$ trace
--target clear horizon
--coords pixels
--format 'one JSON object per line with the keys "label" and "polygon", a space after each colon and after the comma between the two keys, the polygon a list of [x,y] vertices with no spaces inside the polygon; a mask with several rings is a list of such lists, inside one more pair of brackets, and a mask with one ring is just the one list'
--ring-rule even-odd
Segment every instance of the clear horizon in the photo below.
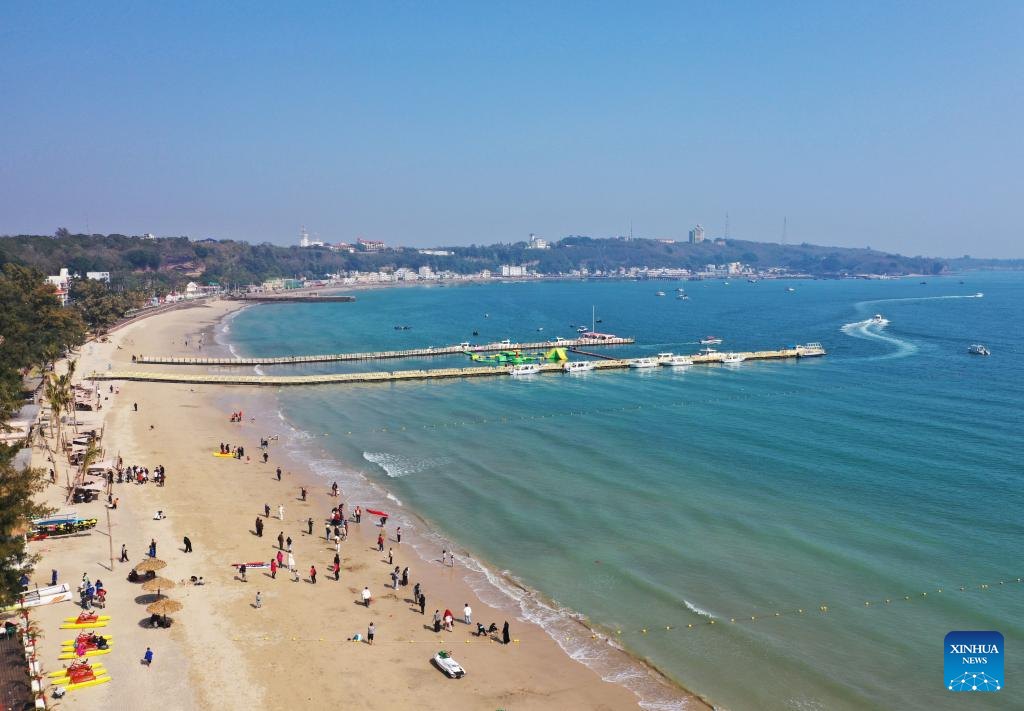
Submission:
{"label": "clear horizon", "polygon": [[1024,7],[1016,3],[821,6],[807,2],[772,8],[752,3],[711,6],[652,2],[632,9],[613,4],[483,6],[458,3],[430,6],[402,3],[361,7],[316,4],[284,10],[270,6],[123,6],[68,3],[55,7],[7,5],[0,9],[0,76],[9,99],[0,140],[0,233],[52,234],[60,226],[76,232],[174,235],[296,245],[303,224],[315,240],[351,242],[360,237],[415,247],[522,241],[532,232],[553,241],[570,234],[638,236],[681,240],[696,222],[712,237],[725,235],[754,241],[779,242],[787,219],[787,240],[928,256],[1021,257],[1016,205],[1024,191],[1022,125],[1024,102],[1013,81],[1024,69],[1018,38]]}

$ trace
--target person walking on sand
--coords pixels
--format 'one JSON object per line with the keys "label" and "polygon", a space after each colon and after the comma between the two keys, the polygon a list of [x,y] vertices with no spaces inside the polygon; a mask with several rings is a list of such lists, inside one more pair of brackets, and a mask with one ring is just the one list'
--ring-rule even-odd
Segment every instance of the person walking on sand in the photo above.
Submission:
{"label": "person walking on sand", "polygon": [[284,538],[283,531],[280,531],[278,537],[277,536],[278,546],[279,550],[284,550]]}
{"label": "person walking on sand", "polygon": [[184,550],[185,553],[189,553],[193,552],[192,544],[189,538],[186,536],[183,538]]}
{"label": "person walking on sand", "polygon": [[270,514],[270,506],[267,502],[264,505],[264,510],[265,518],[269,518]]}
{"label": "person walking on sand", "polygon": [[335,580],[338,581],[340,580],[340,563],[341,562],[337,561],[333,564],[335,576]]}
{"label": "person walking on sand", "polygon": [[276,555],[276,561],[279,568],[284,566],[283,565],[283,551],[279,550],[278,551]]}
{"label": "person walking on sand", "polygon": [[[282,475],[282,471],[280,467],[277,467],[276,472],[277,480],[281,482]],[[264,456],[266,457],[266,453]]]}
{"label": "person walking on sand", "polygon": [[390,575],[392,582],[392,588],[397,590],[399,577],[397,570],[392,571]]}
{"label": "person walking on sand", "polygon": [[293,542],[291,537],[289,535],[286,540],[286,544],[288,552],[292,552],[292,546]]}
{"label": "person walking on sand", "polygon": [[148,553],[150,558],[156,558],[157,551],[157,547],[155,539],[151,539],[151,543],[150,544]]}
{"label": "person walking on sand", "polygon": [[325,525],[325,541],[329,541],[331,537],[331,528],[330,524],[326,524],[328,525]]}
{"label": "person walking on sand", "polygon": [[508,621],[505,621],[503,626],[502,633],[502,642],[506,645],[510,643],[510,636],[509,625]]}
{"label": "person walking on sand", "polygon": [[374,642],[375,632],[375,624],[371,621],[368,626],[367,631],[367,643],[372,646]]}
{"label": "person walking on sand", "polygon": [[393,549],[389,548],[388,555],[388,564],[391,565],[393,564]]}
{"label": "person walking on sand", "polygon": [[401,584],[403,587],[408,586],[409,582],[409,569],[407,565],[402,571],[401,576]]}
{"label": "person walking on sand", "polygon": [[262,599],[261,592],[257,590],[255,598],[255,608],[259,610],[262,606]]}
{"label": "person walking on sand", "polygon": [[246,572],[247,568],[245,564],[241,564],[238,569],[240,576],[241,582],[247,582],[246,576]]}
{"label": "person walking on sand", "polygon": [[313,517],[309,517],[307,521],[308,533],[308,535],[312,535],[314,523]]}
{"label": "person walking on sand", "polygon": [[126,545],[122,544],[120,559],[120,562],[128,562],[129,560]]}
{"label": "person walking on sand", "polygon": [[364,586],[362,593],[362,599],[365,607],[369,608],[371,603],[372,596],[368,586]]}
{"label": "person walking on sand", "polygon": [[301,499],[304,503],[307,499],[307,491],[305,487],[300,487],[300,493]]}
{"label": "person walking on sand", "polygon": [[316,583],[316,576],[317,572],[315,566],[316,565],[311,565],[309,573],[311,583],[314,584]]}
{"label": "person walking on sand", "polygon": [[336,497],[338,494],[338,487],[337,482],[333,482],[332,485],[331,491],[331,495]]}
{"label": "person walking on sand", "polygon": [[468,602],[464,605],[464,620],[463,620],[466,625],[472,625],[472,610]]}
{"label": "person walking on sand", "polygon": [[276,580],[276,575],[278,564],[276,559],[272,559],[270,563],[271,578]]}
{"label": "person walking on sand", "polygon": [[402,544],[401,543],[402,531],[401,527],[398,527],[396,531],[396,540],[398,545]]}
{"label": "person walking on sand", "polygon": [[263,523],[261,518],[257,517],[255,521],[255,529],[257,537],[262,537],[263,533]]}
{"label": "person walking on sand", "polygon": [[383,553],[384,545],[384,538],[383,533],[378,535],[377,543],[378,551]]}
{"label": "person walking on sand", "polygon": [[150,647],[147,647],[142,660],[142,664],[148,668],[152,665],[154,654]]}
{"label": "person walking on sand", "polygon": [[433,618],[433,631],[438,634],[441,630],[442,622],[442,617],[440,611],[436,609]]}
{"label": "person walking on sand", "polygon": [[421,592],[418,598],[419,608],[420,606],[421,615],[425,614],[426,599],[425,594]]}
{"label": "person walking on sand", "polygon": [[283,504],[279,504],[278,509],[278,518],[283,521],[284,517],[284,508]]}

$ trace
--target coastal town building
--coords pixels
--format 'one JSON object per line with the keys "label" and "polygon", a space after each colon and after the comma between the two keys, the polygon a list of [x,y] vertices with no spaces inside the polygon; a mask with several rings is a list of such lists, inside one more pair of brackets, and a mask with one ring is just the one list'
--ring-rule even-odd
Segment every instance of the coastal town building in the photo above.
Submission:
{"label": "coastal town building", "polygon": [[56,295],[61,305],[64,306],[68,303],[68,296],[70,277],[68,268],[60,268],[58,275],[47,276],[46,281],[54,286]]}
{"label": "coastal town building", "polygon": [[360,250],[366,252],[377,252],[385,250],[386,246],[384,241],[376,240],[368,240],[360,238],[357,241],[357,245]]}
{"label": "coastal town building", "polygon": [[92,280],[103,281],[109,284],[111,279],[109,272],[91,271],[86,272],[86,278]]}
{"label": "coastal town building", "polygon": [[705,235],[703,227],[698,223],[694,228],[689,231],[689,242],[692,244],[698,244],[705,241]]}
{"label": "coastal town building", "polygon": [[526,276],[526,267],[515,265],[501,265],[501,273],[502,277],[521,277]]}
{"label": "coastal town building", "polygon": [[550,245],[546,239],[532,233],[529,236],[529,249],[537,249],[542,250],[549,249]]}

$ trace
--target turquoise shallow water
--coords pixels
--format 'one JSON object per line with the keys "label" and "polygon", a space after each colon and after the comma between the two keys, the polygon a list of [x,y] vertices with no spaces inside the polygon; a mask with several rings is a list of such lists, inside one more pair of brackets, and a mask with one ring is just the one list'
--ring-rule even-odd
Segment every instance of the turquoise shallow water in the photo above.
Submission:
{"label": "turquoise shallow water", "polygon": [[[1007,688],[970,697],[970,708],[1024,708],[1024,589],[1022,493],[1024,363],[1024,275],[972,274],[930,280],[793,282],[794,293],[783,282],[684,283],[691,300],[677,301],[668,282],[514,284],[360,292],[356,304],[274,305],[246,309],[230,322],[230,342],[243,355],[337,352],[574,335],[570,324],[589,323],[593,303],[606,331],[638,337],[637,346],[602,349],[614,355],[696,351],[696,337],[713,333],[726,339],[723,349],[748,350],[820,339],[831,354],[818,360],[624,372],[282,390],[279,406],[290,421],[309,434],[308,451],[363,474],[481,559],[610,631],[622,630],[621,644],[708,699],[729,709],[964,708],[966,699],[943,688],[942,639],[949,630],[999,630],[1007,638]],[[465,361],[457,358],[264,369],[289,373],[441,366]],[[973,341],[989,345],[990,358],[966,355]],[[876,311],[892,321],[886,328],[864,323]]]}

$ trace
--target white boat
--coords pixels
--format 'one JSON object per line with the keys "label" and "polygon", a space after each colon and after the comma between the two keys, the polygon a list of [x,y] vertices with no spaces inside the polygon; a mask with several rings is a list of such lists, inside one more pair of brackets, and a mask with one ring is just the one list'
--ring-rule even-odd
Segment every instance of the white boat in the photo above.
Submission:
{"label": "white boat", "polygon": [[450,678],[457,679],[462,678],[466,673],[459,663],[453,659],[450,652],[441,649],[432,659],[432,662],[444,673]]}
{"label": "white boat", "polygon": [[511,340],[509,339],[505,339],[501,341],[496,345],[507,347],[511,347],[513,345]]}
{"label": "white boat", "polygon": [[723,339],[713,336],[707,336],[699,340],[700,345],[710,345],[721,344],[723,341]]}
{"label": "white boat", "polygon": [[727,364],[736,364],[741,363],[745,360],[745,356],[740,354],[734,353],[727,353],[722,356],[721,362]]}
{"label": "white boat", "polygon": [[673,355],[672,357],[666,360],[663,360],[659,363],[663,366],[672,367],[685,367],[693,365],[693,361],[690,357],[682,355]]}
{"label": "white boat", "polygon": [[580,334],[588,332],[588,330],[585,326],[581,326],[576,329],[577,333],[581,333]]}
{"label": "white boat", "polygon": [[825,355],[825,351],[820,342],[810,342],[809,343],[795,346],[798,357],[806,357],[821,356]]}
{"label": "white boat", "polygon": [[987,347],[981,344],[974,344],[968,347],[968,352],[972,354],[987,356],[991,354]]}
{"label": "white boat", "polygon": [[875,314],[870,320],[871,324],[883,325],[887,325],[890,323],[888,319],[884,318],[881,314]]}
{"label": "white boat", "polygon": [[664,291],[660,291],[660,290],[656,292],[656,296],[662,297],[666,295],[666,294]]}
{"label": "white boat", "polygon": [[637,358],[629,361],[628,368],[652,368],[658,366],[658,361],[654,358],[646,357],[644,358]]}
{"label": "white boat", "polygon": [[719,351],[709,346],[704,348],[699,351],[699,355],[704,356],[708,356],[717,355]]}
{"label": "white boat", "polygon": [[978,292],[974,294],[975,298],[980,298],[984,297],[984,293],[982,292]]}
{"label": "white boat", "polygon": [[658,353],[656,357],[659,363],[661,363],[670,359],[675,355],[671,352],[661,352],[663,353]]}
{"label": "white boat", "polygon": [[585,361],[568,361],[563,364],[563,370],[567,373],[573,373],[586,372],[594,370],[595,366],[593,362]]}
{"label": "white boat", "polygon": [[685,294],[681,294],[676,297],[677,300],[689,300],[689,296]]}
{"label": "white boat", "polygon": [[525,363],[523,364],[518,364],[511,366],[509,373],[513,376],[524,376],[538,374],[541,370],[540,364],[534,363]]}
{"label": "white boat", "polygon": [[25,591],[20,594],[16,603],[0,609],[0,611],[5,612],[28,607],[32,607],[73,600],[69,584],[60,584],[55,586],[47,586]]}
{"label": "white boat", "polygon": [[786,291],[789,292],[795,292],[795,288],[791,287],[786,287]]}

